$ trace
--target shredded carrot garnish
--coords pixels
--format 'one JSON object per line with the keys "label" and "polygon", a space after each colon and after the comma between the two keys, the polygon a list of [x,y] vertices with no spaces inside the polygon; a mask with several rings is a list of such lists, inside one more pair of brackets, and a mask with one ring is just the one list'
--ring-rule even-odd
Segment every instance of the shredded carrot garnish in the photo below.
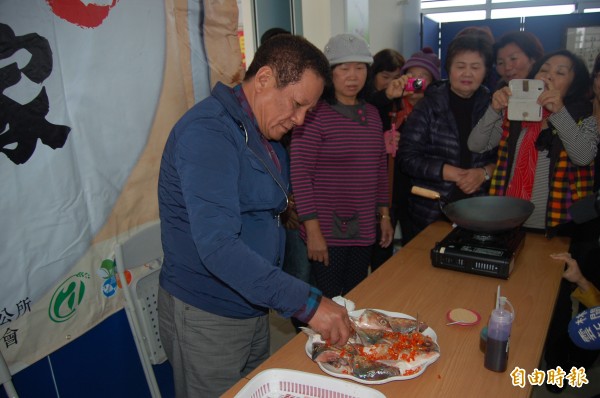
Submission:
{"label": "shredded carrot garnish", "polygon": [[397,332],[389,332],[384,335],[385,340],[386,339],[393,342],[387,350],[381,350],[380,352],[359,347],[360,354],[366,358],[373,361],[382,360],[398,360],[400,359],[407,362],[410,362],[414,360],[420,349],[424,344],[425,341],[423,335],[420,333],[405,334]]}

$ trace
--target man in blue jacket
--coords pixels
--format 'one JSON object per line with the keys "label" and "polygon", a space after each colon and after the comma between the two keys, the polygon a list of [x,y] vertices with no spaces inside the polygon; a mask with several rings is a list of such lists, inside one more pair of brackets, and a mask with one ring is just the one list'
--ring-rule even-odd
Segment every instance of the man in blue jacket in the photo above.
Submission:
{"label": "man in blue jacket", "polygon": [[286,235],[280,219],[288,204],[288,165],[284,149],[278,142],[288,130],[303,123],[306,112],[316,105],[329,75],[329,64],[319,49],[299,36],[284,35],[270,39],[258,49],[242,83],[232,89],[218,82],[210,96],[190,109],[175,125],[165,146],[160,169],[158,190],[164,260],[160,278],[159,302],[160,336],[174,371],[177,397],[217,397],[258,366],[269,355],[269,333],[268,310],[273,309],[285,317],[295,317],[320,333],[333,344],[345,344],[351,331],[347,310],[321,295],[321,291],[281,271]]}

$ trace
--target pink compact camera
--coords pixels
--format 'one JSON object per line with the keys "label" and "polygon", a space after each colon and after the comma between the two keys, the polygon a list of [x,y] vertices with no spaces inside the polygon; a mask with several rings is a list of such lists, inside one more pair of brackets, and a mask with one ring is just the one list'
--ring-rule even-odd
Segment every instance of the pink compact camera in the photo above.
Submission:
{"label": "pink compact camera", "polygon": [[424,91],[426,87],[426,82],[424,79],[420,78],[409,78],[405,87],[405,91],[409,92],[413,92]]}

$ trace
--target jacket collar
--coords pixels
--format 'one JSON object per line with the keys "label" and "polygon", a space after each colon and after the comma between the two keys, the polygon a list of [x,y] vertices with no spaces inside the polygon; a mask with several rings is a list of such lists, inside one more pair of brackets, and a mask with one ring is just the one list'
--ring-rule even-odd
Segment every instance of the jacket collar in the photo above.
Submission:
{"label": "jacket collar", "polygon": [[[252,115],[247,112],[236,96],[233,89],[218,81],[213,90],[212,95],[222,104],[224,108],[238,127],[240,134],[242,134],[248,147],[257,157],[287,196],[287,185],[278,169],[271,158],[271,156],[261,141],[261,134]],[[280,158],[279,161],[284,163],[285,159]],[[286,168],[282,167],[282,171]]]}

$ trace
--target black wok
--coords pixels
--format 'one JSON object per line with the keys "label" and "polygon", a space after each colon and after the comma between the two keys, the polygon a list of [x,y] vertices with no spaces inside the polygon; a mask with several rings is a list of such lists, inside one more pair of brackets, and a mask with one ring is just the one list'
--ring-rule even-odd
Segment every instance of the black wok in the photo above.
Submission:
{"label": "black wok", "polygon": [[481,232],[492,233],[504,231],[516,228],[523,224],[532,213],[534,209],[534,204],[527,200],[512,197],[500,196],[483,196],[464,199],[442,205],[445,200],[439,193],[431,190],[419,187],[412,187],[411,193],[424,197],[438,200],[442,211],[452,222],[461,227],[476,232]]}

